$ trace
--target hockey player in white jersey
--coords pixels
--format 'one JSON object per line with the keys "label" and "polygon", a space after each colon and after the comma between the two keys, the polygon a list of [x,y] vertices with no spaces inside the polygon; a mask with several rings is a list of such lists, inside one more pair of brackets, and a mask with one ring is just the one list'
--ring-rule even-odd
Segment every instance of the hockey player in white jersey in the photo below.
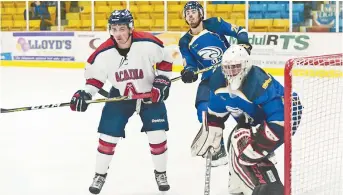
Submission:
{"label": "hockey player in white jersey", "polygon": [[[229,192],[232,194],[257,195],[283,195],[283,187],[274,164],[273,156],[276,148],[283,144],[284,124],[284,107],[283,102],[284,88],[272,75],[268,74],[260,67],[250,64],[249,55],[245,48],[239,45],[231,45],[224,53],[222,59],[221,66],[214,71],[210,80],[210,86],[211,92],[208,110],[207,118],[202,121],[207,121],[197,135],[192,144],[192,151],[193,155],[204,156],[209,149],[214,153],[220,151],[220,141],[223,133],[225,118],[230,114],[236,120],[237,125],[232,131],[228,139],[229,165]],[[293,95],[293,109],[294,133],[301,120],[302,106],[298,97],[295,92]]]}
{"label": "hockey player in white jersey", "polygon": [[[105,182],[107,171],[116,147],[121,137],[125,137],[124,127],[135,111],[139,114],[143,123],[142,132],[146,132],[148,138],[155,170],[154,171],[157,184],[160,191],[168,191],[170,187],[167,180],[166,168],[167,154],[167,141],[166,132],[169,129],[166,108],[164,102],[168,97],[171,83],[170,79],[172,68],[172,55],[164,49],[163,43],[157,38],[149,33],[134,31],[134,21],[131,13],[126,9],[113,11],[109,18],[109,29],[111,36],[89,57],[85,72],[86,84],[84,89],[78,90],[73,96],[71,100],[70,106],[73,111],[85,112],[87,108],[86,100],[91,100],[107,80],[113,85],[108,97],[138,95],[151,93],[151,98],[147,99],[129,100],[106,103],[103,109],[98,130],[100,134],[96,160],[95,176],[89,190],[92,194],[99,194]],[[156,63],[156,70],[153,68]]]}

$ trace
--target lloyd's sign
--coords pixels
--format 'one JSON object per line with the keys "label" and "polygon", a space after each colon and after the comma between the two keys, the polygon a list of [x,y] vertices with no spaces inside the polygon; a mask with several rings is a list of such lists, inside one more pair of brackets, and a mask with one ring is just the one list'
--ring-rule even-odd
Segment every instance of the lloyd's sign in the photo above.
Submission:
{"label": "lloyd's sign", "polygon": [[72,51],[73,47],[74,32],[17,32],[13,34],[15,48],[13,52],[13,60],[28,60],[51,61],[76,61]]}

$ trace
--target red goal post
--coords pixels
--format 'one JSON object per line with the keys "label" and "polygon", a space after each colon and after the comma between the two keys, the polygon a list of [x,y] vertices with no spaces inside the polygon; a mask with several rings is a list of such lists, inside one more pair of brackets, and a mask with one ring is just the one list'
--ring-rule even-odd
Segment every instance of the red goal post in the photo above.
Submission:
{"label": "red goal post", "polygon": [[[291,59],[287,62],[284,71],[284,106],[285,110],[284,129],[284,175],[285,195],[313,195],[317,194],[324,195],[334,195],[343,194],[343,105],[343,65],[342,54],[326,55]],[[297,110],[295,101],[300,101],[302,106],[302,111]],[[298,95],[299,99],[294,97],[294,91]],[[297,129],[293,137],[292,134],[295,127]],[[301,115],[300,121],[294,121],[299,119],[297,115]]]}

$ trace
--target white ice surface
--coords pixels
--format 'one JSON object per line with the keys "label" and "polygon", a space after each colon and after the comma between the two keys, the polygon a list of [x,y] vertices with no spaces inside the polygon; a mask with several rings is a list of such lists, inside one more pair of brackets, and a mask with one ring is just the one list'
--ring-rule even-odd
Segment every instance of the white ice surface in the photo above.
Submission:
{"label": "white ice surface", "polygon": [[[98,141],[97,129],[103,104],[94,104],[89,106],[87,112],[83,113],[71,112],[69,107],[11,113],[0,115],[0,195],[82,195],[89,194],[88,189],[94,175],[95,157]],[[168,134],[168,152],[169,156],[167,172],[171,190],[165,195],[203,195],[205,166],[205,160],[199,157],[190,157],[190,145],[200,126],[197,120],[194,106],[197,84],[185,84],[179,81],[172,84],[169,98],[166,102],[170,127]],[[73,93],[84,85],[83,70],[78,70],[0,67],[1,72],[0,89],[0,107],[8,108],[55,103],[69,102]],[[147,138],[145,134],[140,132],[142,125],[139,116],[135,114],[129,121],[126,127],[126,138],[120,141],[110,167],[107,179],[101,195],[159,195],[154,178],[152,162]],[[227,166],[212,169],[211,190],[211,195],[227,195],[228,177]],[[280,177],[283,178],[283,153],[277,152]],[[226,139],[235,122],[230,119],[227,123],[224,134]],[[278,151],[284,151],[281,147]],[[281,82],[283,78],[278,78]]]}

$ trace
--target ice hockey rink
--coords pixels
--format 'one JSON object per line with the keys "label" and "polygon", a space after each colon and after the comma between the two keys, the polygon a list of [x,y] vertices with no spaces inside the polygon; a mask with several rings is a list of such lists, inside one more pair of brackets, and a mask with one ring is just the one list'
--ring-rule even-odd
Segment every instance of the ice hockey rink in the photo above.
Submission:
{"label": "ice hockey rink", "polygon": [[[0,169],[0,195],[80,195],[89,194],[88,188],[92,181],[94,174],[96,149],[98,145],[98,136],[97,129],[103,103],[90,105],[85,113],[72,112],[68,107],[10,113],[0,115],[1,134],[0,139],[0,152],[1,156]],[[198,157],[191,157],[190,145],[199,128],[194,105],[197,84],[186,84],[179,81],[172,84],[169,98],[166,102],[170,127],[168,134],[168,151],[169,157],[167,171],[171,190],[164,194],[171,195],[199,195],[204,193],[205,159]],[[0,67],[1,73],[1,108],[11,108],[65,102],[69,102],[74,92],[84,86],[83,69],[57,69],[6,67]],[[143,124],[136,113],[130,120],[126,128],[126,138],[120,141],[110,167],[105,185],[101,194],[106,195],[159,195],[154,178],[152,163],[147,136],[139,131]],[[228,195],[228,166],[212,168],[211,189],[211,195]],[[277,152],[279,173],[283,179],[283,149],[279,148]],[[231,118],[226,124],[225,138],[236,123]],[[281,82],[283,77],[277,77]],[[175,73],[176,77],[180,73]]]}

